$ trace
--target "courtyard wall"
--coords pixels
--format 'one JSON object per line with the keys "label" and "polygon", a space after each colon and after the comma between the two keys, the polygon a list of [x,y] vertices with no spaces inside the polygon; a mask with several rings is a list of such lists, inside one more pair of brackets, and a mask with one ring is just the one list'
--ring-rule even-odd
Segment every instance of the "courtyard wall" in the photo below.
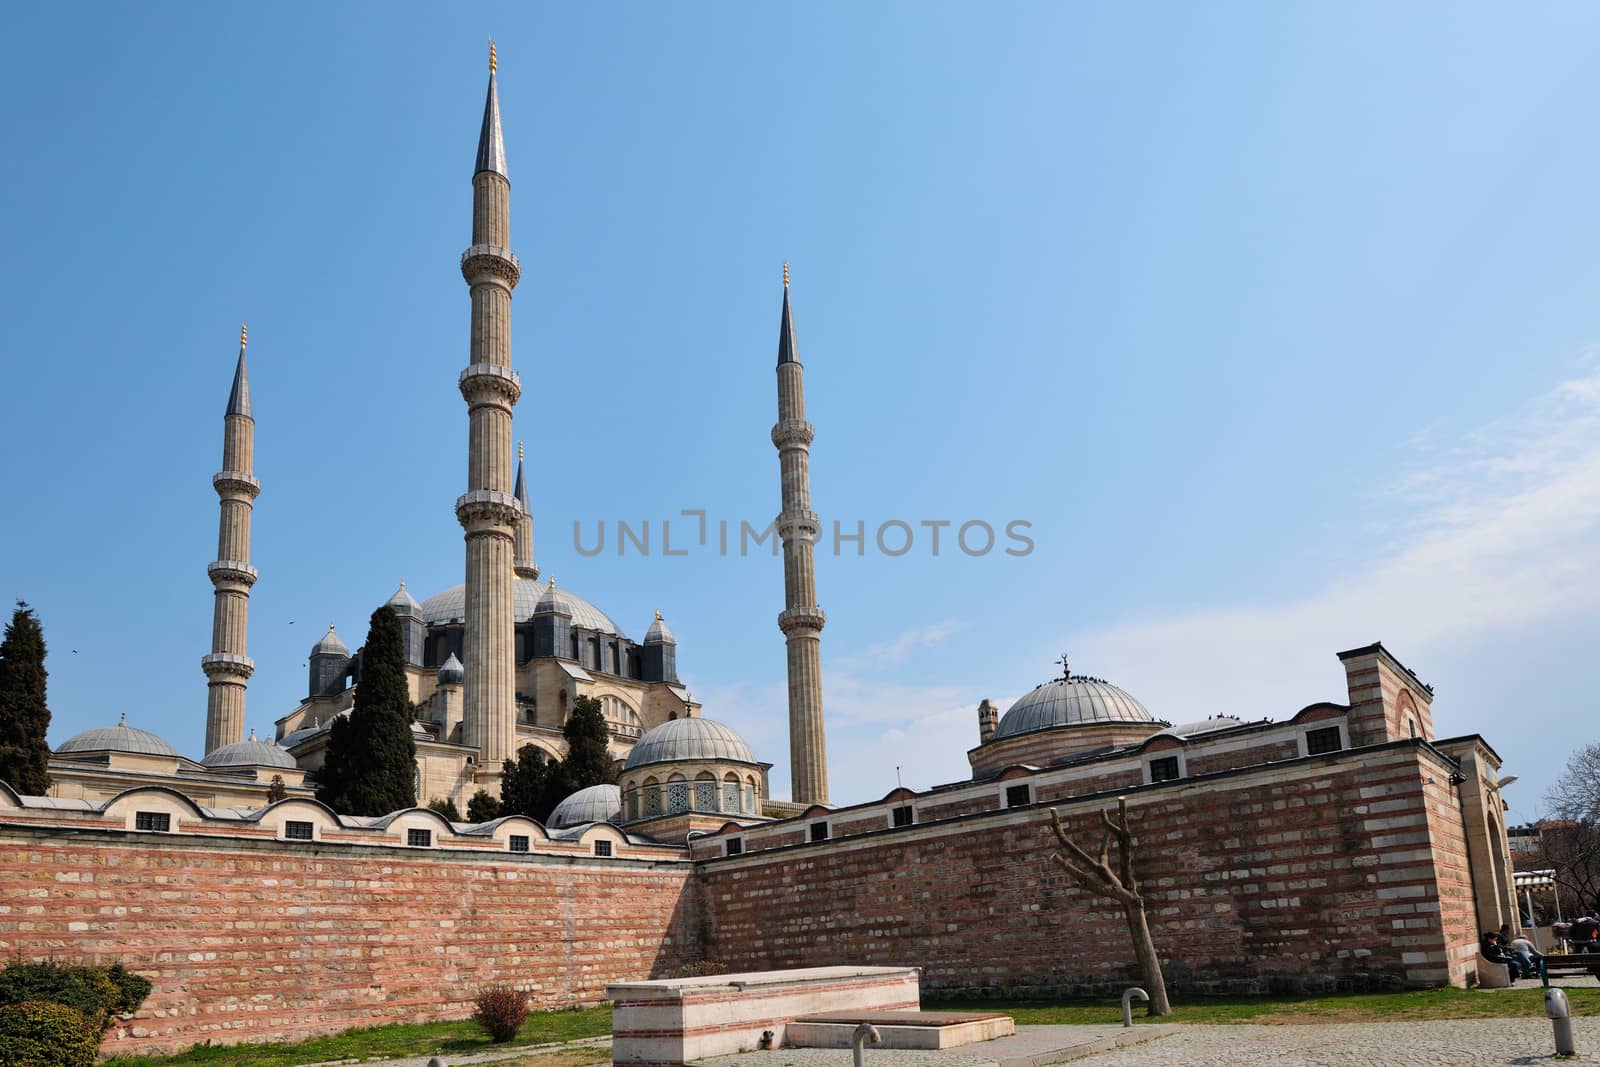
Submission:
{"label": "courtyard wall", "polygon": [[[1469,981],[1456,941],[1471,938],[1458,913],[1471,894],[1460,849],[1461,817],[1440,789],[1453,768],[1423,744],[1402,744],[1128,789],[1130,814],[1141,842],[1139,865],[1153,930],[1174,990],[1208,992],[1393,988]],[[737,970],[815,966],[827,963],[923,967],[923,989],[936,996],[1039,996],[1116,992],[1137,978],[1121,909],[1078,889],[1052,862],[1046,807],[1053,803],[1091,853],[1100,843],[1097,811],[1116,802],[1113,793],[1051,800],[1037,805],[960,814],[928,805],[940,821],[811,843],[786,837],[788,843],[765,848],[758,831],[745,831],[743,854],[716,859],[698,842],[707,957]],[[1451,930],[1441,925],[1441,900],[1451,902]]]}
{"label": "courtyard wall", "polygon": [[155,983],[144,1009],[106,1041],[106,1051],[183,1049],[199,1042],[289,1041],[359,1026],[465,1017],[480,986],[503,981],[527,990],[536,1008],[599,1003],[606,982],[661,977],[700,957],[696,891],[687,863],[494,852],[191,837],[0,824],[0,951],[4,956],[96,962],[122,961]]}

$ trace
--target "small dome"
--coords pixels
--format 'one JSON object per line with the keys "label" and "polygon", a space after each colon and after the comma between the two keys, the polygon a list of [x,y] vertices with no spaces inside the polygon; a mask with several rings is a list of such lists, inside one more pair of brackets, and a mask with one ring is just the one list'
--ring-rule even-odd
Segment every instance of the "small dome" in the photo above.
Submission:
{"label": "small dome", "polygon": [[597,822],[619,822],[621,815],[621,794],[619,786],[612,784],[602,784],[578,790],[564,799],[554,808],[546,822],[546,827],[554,831]]}
{"label": "small dome", "polygon": [[288,751],[276,743],[257,739],[253,731],[248,739],[220,747],[204,757],[201,762],[209,768],[263,766],[267,767],[294,768],[298,765]]}
{"label": "small dome", "polygon": [[349,651],[347,647],[335,632],[334,625],[331,621],[327,633],[314,645],[311,651],[311,655],[330,654],[348,657]]}
{"label": "small dome", "polygon": [[437,680],[440,685],[461,685],[464,680],[464,666],[452,652],[447,659],[440,667],[437,673]]}
{"label": "small dome", "polygon": [[106,751],[178,757],[178,752],[162,738],[150,732],[127,726],[124,713],[117,725],[84,731],[70,738],[55,749],[55,755]]}
{"label": "small dome", "polygon": [[1243,724],[1244,720],[1234,716],[1218,715],[1200,721],[1169,727],[1159,731],[1159,734],[1180,737],[1190,737],[1231,728]]}
{"label": "small dome", "polygon": [[624,769],[630,769],[650,764],[699,760],[722,760],[755,764],[757,760],[747,743],[733,729],[705,718],[689,717],[669,721],[646,732],[635,745],[625,761]]}
{"label": "small dome", "polygon": [[420,604],[410,595],[406,588],[405,580],[402,578],[398,589],[384,605],[390,608],[400,617],[412,617],[421,618],[422,613]]}
{"label": "small dome", "polygon": [[676,643],[674,636],[663,620],[660,611],[656,610],[654,620],[645,633],[644,643]]}
{"label": "small dome", "polygon": [[1156,723],[1150,713],[1130,694],[1110,683],[1081,676],[1073,676],[1043,684],[1014,703],[1001,719],[995,735],[996,739],[1055,727],[1109,723]]}

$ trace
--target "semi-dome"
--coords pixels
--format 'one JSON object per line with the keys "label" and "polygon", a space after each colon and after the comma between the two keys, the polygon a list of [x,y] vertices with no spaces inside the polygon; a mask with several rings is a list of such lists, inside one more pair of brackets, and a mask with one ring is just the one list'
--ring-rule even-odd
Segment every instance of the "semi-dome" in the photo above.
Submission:
{"label": "semi-dome", "polygon": [[565,829],[596,822],[621,822],[621,788],[614,784],[601,784],[578,790],[564,799],[554,808],[546,822],[547,828],[553,830]]}
{"label": "semi-dome", "polygon": [[[421,604],[420,615],[429,627],[464,622],[465,612],[465,585],[456,585],[430,597]],[[603,612],[592,604],[566,589],[561,591],[571,613],[573,626],[619,636],[625,636],[619,627]],[[513,579],[515,619],[519,622],[531,621],[540,598],[546,587],[529,578],[517,577]]]}
{"label": "semi-dome", "polygon": [[459,685],[464,683],[464,666],[453,651],[437,671],[437,680],[439,685]]}
{"label": "semi-dome", "polygon": [[636,743],[624,763],[625,770],[658,763],[703,760],[720,760],[756,764],[757,760],[747,743],[732,729],[714,721],[698,717],[688,717],[669,721],[646,732]]}
{"label": "semi-dome", "polygon": [[311,655],[330,654],[348,656],[349,652],[348,648],[335,632],[334,625],[331,621],[328,630],[314,646],[311,651]]}
{"label": "semi-dome", "polygon": [[1079,676],[1071,676],[1041,685],[1015,702],[1002,718],[995,734],[996,739],[1057,727],[1111,723],[1155,723],[1154,719],[1141,703],[1125,691],[1105,681]]}
{"label": "semi-dome", "polygon": [[127,726],[124,713],[117,725],[87,730],[73,736],[54,749],[57,755],[108,751],[150,755],[179,756],[178,752],[168,743],[154,733]]}
{"label": "semi-dome", "polygon": [[298,766],[287,750],[274,742],[257,739],[253,731],[248,739],[220,747],[202,758],[201,763],[210,768],[264,766],[268,767],[293,768]]}

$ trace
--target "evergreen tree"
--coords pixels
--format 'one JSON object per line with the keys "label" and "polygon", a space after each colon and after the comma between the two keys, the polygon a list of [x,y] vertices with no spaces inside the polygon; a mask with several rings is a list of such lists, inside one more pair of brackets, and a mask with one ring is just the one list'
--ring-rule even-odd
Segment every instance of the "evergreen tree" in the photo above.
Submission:
{"label": "evergreen tree", "polygon": [[470,823],[481,823],[490,821],[498,818],[503,814],[501,801],[490,795],[487,791],[480,789],[470,798],[467,810],[466,821]]}
{"label": "evergreen tree", "polygon": [[451,822],[458,822],[463,821],[458,808],[452,798],[434,798],[428,803],[428,808],[439,813]]}
{"label": "evergreen tree", "polygon": [[49,785],[48,767],[49,749],[45,738],[51,717],[46,701],[45,643],[39,621],[27,604],[20,599],[0,643],[0,778],[22,795],[44,795]]}
{"label": "evergreen tree", "polygon": [[568,745],[568,751],[562,762],[562,784],[567,794],[594,785],[615,783],[616,779],[612,758],[607,749],[610,733],[603,715],[601,702],[594,697],[580,696],[574,701],[572,711],[563,727],[563,733]]}
{"label": "evergreen tree", "polygon": [[394,611],[385,605],[372,614],[368,636],[361,653],[361,674],[350,715],[334,719],[324,766],[319,775],[318,798],[341,814],[381,815],[416,805],[416,749],[411,727],[414,712],[405,675],[403,639],[400,622]]}
{"label": "evergreen tree", "polygon": [[559,767],[539,746],[528,744],[521,748],[516,759],[506,761],[503,768],[501,791],[501,815],[521,814],[544,822],[564,794],[560,793],[558,777]]}

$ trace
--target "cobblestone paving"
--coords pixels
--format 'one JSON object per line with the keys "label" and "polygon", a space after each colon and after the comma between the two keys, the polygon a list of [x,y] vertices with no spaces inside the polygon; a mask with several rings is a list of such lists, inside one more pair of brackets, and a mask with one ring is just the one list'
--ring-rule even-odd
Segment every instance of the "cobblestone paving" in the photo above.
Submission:
{"label": "cobblestone paving", "polygon": [[[1176,1034],[1147,1043],[1075,1060],[1074,1067],[1233,1067],[1246,1064],[1269,1064],[1273,1067],[1465,1067],[1563,1063],[1553,1059],[1552,1026],[1544,1018],[1362,1024],[1260,1025],[1185,1025]],[[1575,1018],[1574,1027],[1580,1062],[1600,1059],[1600,1017]]]}

